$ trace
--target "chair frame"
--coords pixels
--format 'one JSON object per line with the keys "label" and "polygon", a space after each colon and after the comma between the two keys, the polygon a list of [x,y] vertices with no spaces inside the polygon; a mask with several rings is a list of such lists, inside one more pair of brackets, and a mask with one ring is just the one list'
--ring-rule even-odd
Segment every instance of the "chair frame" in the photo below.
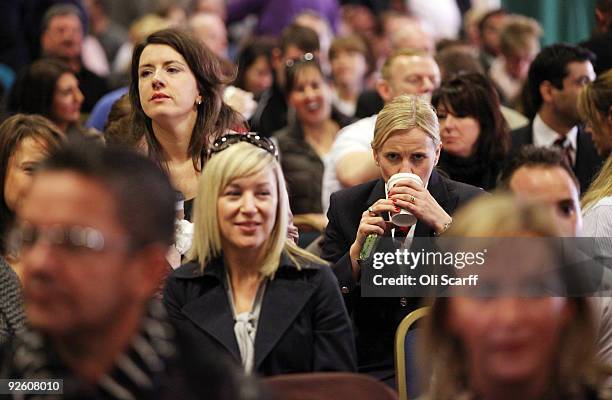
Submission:
{"label": "chair frame", "polygon": [[401,322],[396,330],[395,339],[395,356],[396,378],[399,400],[408,400],[408,396],[406,380],[407,373],[406,368],[405,345],[405,340],[407,332],[416,321],[429,314],[430,310],[430,307],[421,307],[408,314]]}

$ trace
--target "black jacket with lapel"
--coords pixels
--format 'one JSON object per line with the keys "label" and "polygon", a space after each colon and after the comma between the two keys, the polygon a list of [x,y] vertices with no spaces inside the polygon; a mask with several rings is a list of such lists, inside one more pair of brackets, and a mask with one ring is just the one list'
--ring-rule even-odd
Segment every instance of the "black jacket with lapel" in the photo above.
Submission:
{"label": "black jacket with lapel", "polygon": [[[598,154],[590,135],[586,133],[581,125],[578,125],[576,157],[576,161],[573,167],[573,170],[580,183],[582,193],[586,192],[594,177],[602,166],[603,160]],[[523,146],[533,144],[533,121],[526,126],[512,131],[512,144],[509,159],[516,155]]]}
{"label": "black jacket with lapel", "polygon": [[[266,376],[297,372],[326,371],[351,371],[355,369],[355,358],[353,338],[349,320],[341,298],[337,284],[329,267],[309,264],[298,270],[287,257],[283,256],[275,278],[268,281],[262,304],[255,341],[254,372]],[[216,259],[201,272],[199,264],[194,262],[182,266],[169,277],[164,292],[164,302],[168,309],[171,321],[177,330],[181,339],[190,344],[195,351],[220,351],[231,356],[235,362],[240,363],[241,358],[234,332],[234,321],[225,284],[225,268],[221,259]]]}
{"label": "black jacket with lapel", "polygon": [[[404,299],[392,298],[361,298],[359,282],[354,280],[348,251],[356,238],[356,234],[363,212],[376,201],[385,197],[383,180],[379,179],[333,193],[330,198],[330,207],[327,215],[329,222],[325,231],[322,246],[322,258],[334,263],[333,267],[352,319],[355,332],[359,367],[362,372],[390,369],[393,365],[393,340],[396,328],[403,317],[418,306],[419,299],[415,298],[408,302]],[[456,209],[484,191],[473,186],[453,181],[441,175],[434,170],[429,180],[428,189],[431,194],[447,213],[452,215]],[[415,236],[433,236],[434,230],[425,223],[417,222],[415,229]]]}

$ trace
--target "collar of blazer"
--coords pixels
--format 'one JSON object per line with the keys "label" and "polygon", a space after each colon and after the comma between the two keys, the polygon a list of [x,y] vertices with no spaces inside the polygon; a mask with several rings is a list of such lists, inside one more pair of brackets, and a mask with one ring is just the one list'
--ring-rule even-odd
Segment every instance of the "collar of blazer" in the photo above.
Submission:
{"label": "collar of blazer", "polygon": [[[255,355],[254,370],[256,371],[297,317],[311,298],[317,287],[313,281],[304,278],[304,274],[297,273],[297,268],[284,253],[275,279],[268,281],[262,304],[255,342]],[[198,262],[190,263],[184,274],[187,279],[205,278],[209,277],[214,279],[203,281],[203,287],[199,296],[186,302],[182,308],[182,313],[199,328],[205,332],[230,352],[237,361],[241,360],[240,354],[234,332],[234,320],[224,284],[224,268],[221,257],[212,263],[201,274]],[[326,267],[308,264],[303,269],[314,270]]]}
{"label": "collar of blazer", "polygon": [[[181,279],[196,279],[205,276],[217,278],[219,281],[223,281],[224,272],[223,257],[221,256],[212,261],[202,270],[200,263],[196,260],[183,265],[178,269],[174,271],[174,276]],[[290,271],[297,270],[297,266],[293,263],[287,254],[284,252],[281,254],[279,266],[277,273],[282,273],[286,270]],[[303,269],[318,269],[322,266],[310,262],[306,262],[300,267]]]}

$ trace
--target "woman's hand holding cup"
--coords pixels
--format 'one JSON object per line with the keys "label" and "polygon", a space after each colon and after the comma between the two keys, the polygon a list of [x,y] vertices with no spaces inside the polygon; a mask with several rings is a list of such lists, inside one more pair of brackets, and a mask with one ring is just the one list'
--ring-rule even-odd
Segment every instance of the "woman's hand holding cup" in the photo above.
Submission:
{"label": "woman's hand holding cup", "polygon": [[[436,232],[440,232],[444,230],[445,225],[452,219],[437,202],[422,183],[421,179],[417,175],[409,173],[399,173],[390,177],[388,183],[388,190],[387,197],[391,200],[393,205],[399,207],[400,212],[391,217],[392,222],[399,226],[409,226],[415,224],[409,216],[413,216],[418,220],[423,222],[432,227]],[[407,222],[413,222],[405,225],[399,225]],[[402,210],[406,211],[402,214]]]}

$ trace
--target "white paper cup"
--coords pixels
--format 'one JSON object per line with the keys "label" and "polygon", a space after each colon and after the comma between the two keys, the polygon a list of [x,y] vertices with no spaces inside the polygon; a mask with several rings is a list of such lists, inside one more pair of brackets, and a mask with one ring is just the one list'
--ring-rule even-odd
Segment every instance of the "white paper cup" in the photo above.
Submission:
{"label": "white paper cup", "polygon": [[[400,208],[399,212],[390,214],[391,221],[394,225],[402,227],[412,226],[412,225],[416,224],[417,220],[415,216],[407,210]],[[388,191],[392,188],[401,180],[411,179],[416,182],[422,187],[423,183],[421,179],[418,175],[410,173],[397,173],[390,177],[387,183],[387,189]]]}

